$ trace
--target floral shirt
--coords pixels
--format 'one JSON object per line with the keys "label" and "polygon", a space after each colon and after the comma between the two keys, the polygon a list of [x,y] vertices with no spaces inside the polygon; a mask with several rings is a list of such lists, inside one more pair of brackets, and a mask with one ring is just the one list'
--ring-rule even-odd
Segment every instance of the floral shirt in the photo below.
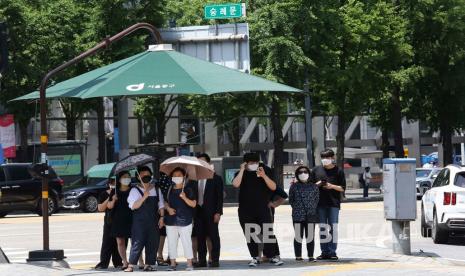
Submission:
{"label": "floral shirt", "polygon": [[307,183],[297,182],[292,184],[289,191],[289,202],[292,207],[292,218],[294,222],[312,222],[317,223],[318,221],[317,209],[319,200],[319,189],[316,185],[312,183]]}

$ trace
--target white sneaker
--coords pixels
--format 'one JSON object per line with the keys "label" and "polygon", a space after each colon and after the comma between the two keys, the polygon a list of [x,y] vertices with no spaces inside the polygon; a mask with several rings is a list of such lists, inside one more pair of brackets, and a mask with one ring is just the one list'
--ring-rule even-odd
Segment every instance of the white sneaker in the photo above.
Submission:
{"label": "white sneaker", "polygon": [[260,262],[259,262],[258,258],[254,258],[249,262],[248,266],[249,264],[249,267],[257,267]]}
{"label": "white sneaker", "polygon": [[275,265],[276,266],[280,266],[284,264],[285,263],[281,260],[280,256],[277,256],[273,257],[270,261],[270,263]]}
{"label": "white sneaker", "polygon": [[194,267],[192,266],[187,266],[185,270],[188,271],[193,271],[194,269]]}

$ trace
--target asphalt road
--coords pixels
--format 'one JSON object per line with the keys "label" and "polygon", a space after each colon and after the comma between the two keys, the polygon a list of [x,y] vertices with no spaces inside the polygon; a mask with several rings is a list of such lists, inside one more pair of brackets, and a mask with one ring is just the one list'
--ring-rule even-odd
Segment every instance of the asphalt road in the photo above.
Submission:
{"label": "asphalt road", "polygon": [[[67,260],[72,268],[87,269],[98,263],[103,223],[103,214],[97,213],[90,214],[80,213],[59,213],[50,217],[50,248],[55,249],[64,249]],[[341,210],[339,229],[339,254],[341,258],[350,258],[351,253],[344,249],[354,245],[381,251],[391,247],[391,224],[383,219],[383,202],[364,202],[362,203],[344,203]],[[28,251],[42,249],[42,228],[41,217],[32,214],[30,215],[10,215],[0,220],[0,245],[10,260],[15,263],[24,263],[27,256]],[[225,260],[237,260],[246,263],[249,257],[244,238],[238,222],[236,207],[229,207],[224,210],[224,215],[220,224],[220,234],[222,238],[222,245],[221,258]],[[444,245],[435,245],[430,238],[421,238],[420,233],[420,224],[418,220],[411,224],[412,253],[426,256],[441,257],[465,263],[465,240],[457,240],[450,244]],[[282,206],[277,209],[275,227],[282,253],[282,257],[290,262],[293,258],[292,242],[294,233],[292,227],[289,206]],[[315,256],[319,255],[320,251],[317,245],[315,252]],[[178,252],[182,253],[181,245]]]}

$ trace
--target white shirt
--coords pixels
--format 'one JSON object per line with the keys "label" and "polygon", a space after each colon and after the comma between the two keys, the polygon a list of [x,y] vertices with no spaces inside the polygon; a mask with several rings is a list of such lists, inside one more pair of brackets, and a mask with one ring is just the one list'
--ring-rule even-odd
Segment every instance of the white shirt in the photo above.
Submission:
{"label": "white shirt", "polygon": [[199,206],[203,206],[204,200],[203,201],[204,197],[205,188],[207,180],[205,179],[203,179],[198,181],[198,204]]}
{"label": "white shirt", "polygon": [[[127,201],[130,209],[134,210],[133,207],[134,203],[142,197],[141,193],[134,187],[135,188],[132,188],[129,194]],[[163,195],[160,190],[159,188],[158,190],[159,197],[158,205],[159,209],[165,208],[164,207],[164,200]],[[156,196],[156,193],[155,188],[152,188],[149,192],[149,196]],[[142,192],[143,194],[145,191],[145,189],[140,187],[138,187]]]}
{"label": "white shirt", "polygon": [[372,176],[370,172],[364,172],[363,177],[363,178],[367,184],[370,183],[370,178],[371,180]]}

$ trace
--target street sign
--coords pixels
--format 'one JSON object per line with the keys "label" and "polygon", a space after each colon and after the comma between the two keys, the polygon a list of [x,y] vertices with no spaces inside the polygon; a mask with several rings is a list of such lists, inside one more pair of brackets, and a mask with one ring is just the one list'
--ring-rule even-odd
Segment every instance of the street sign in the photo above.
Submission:
{"label": "street sign", "polygon": [[223,19],[236,18],[245,17],[246,13],[245,7],[245,3],[232,3],[228,4],[222,4],[208,5],[204,7],[204,15],[205,19]]}

